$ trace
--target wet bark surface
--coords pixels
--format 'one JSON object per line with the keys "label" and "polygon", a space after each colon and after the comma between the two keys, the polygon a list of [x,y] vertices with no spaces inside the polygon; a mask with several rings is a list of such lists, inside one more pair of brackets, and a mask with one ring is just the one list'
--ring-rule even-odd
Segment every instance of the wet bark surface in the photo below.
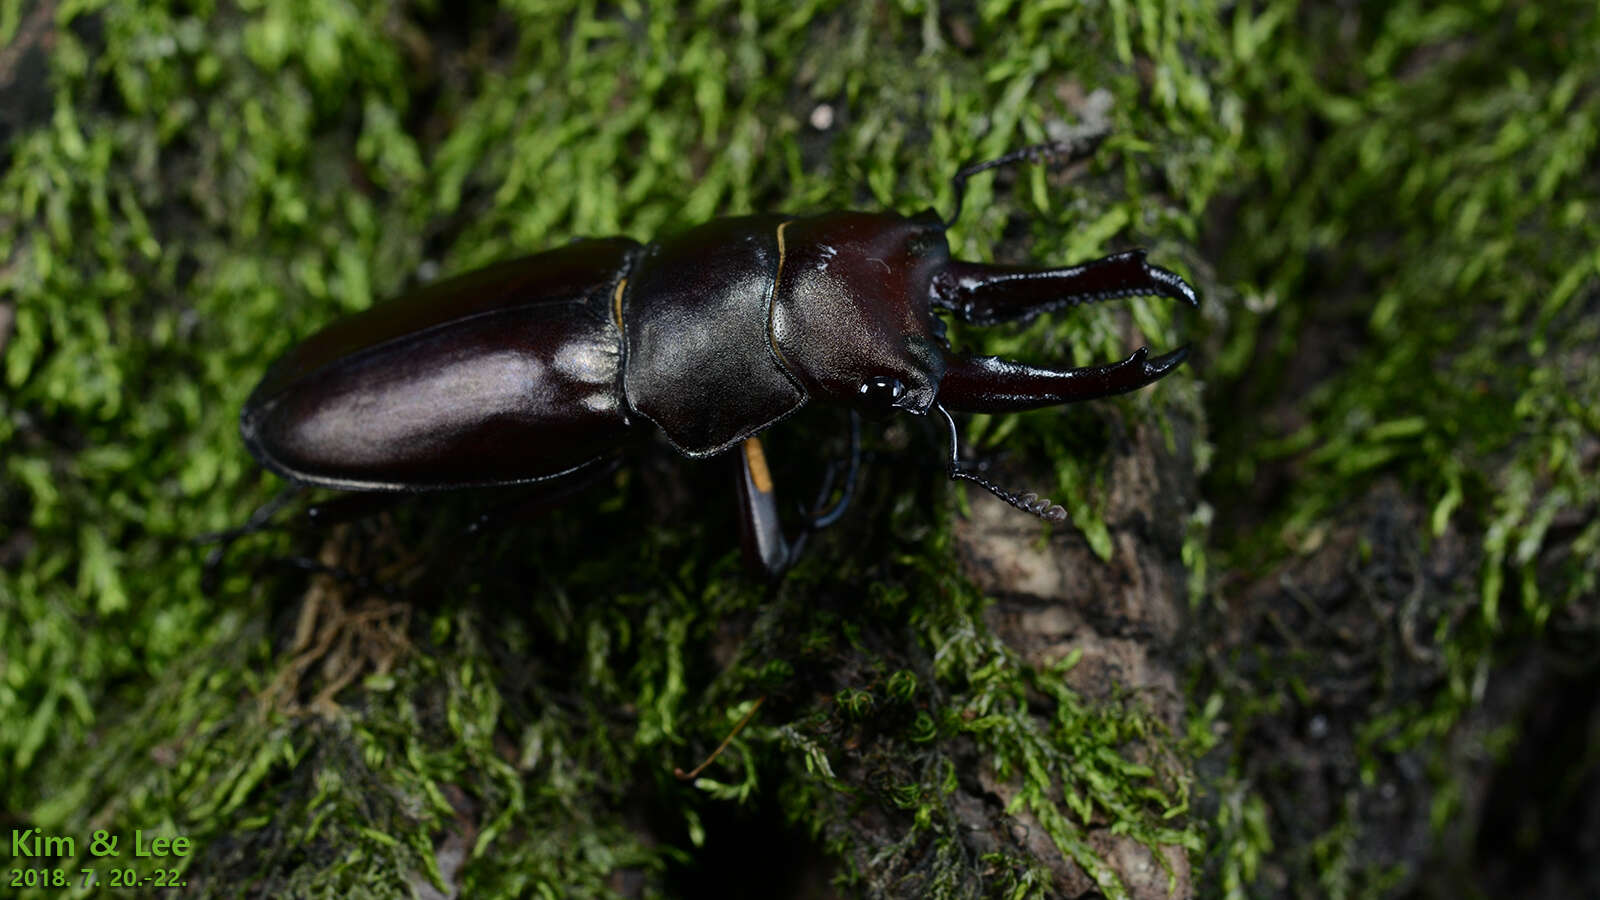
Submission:
{"label": "wet bark surface", "polygon": [[[1186,576],[1181,556],[1184,523],[1198,496],[1189,449],[1194,427],[1185,422],[1176,427],[1175,451],[1155,425],[1142,423],[1118,430],[1107,457],[1104,516],[1114,545],[1110,560],[1101,560],[1082,536],[1070,530],[1043,541],[1038,524],[988,496],[972,493],[972,517],[958,520],[954,530],[964,572],[993,601],[984,618],[995,634],[1033,666],[1048,667],[1075,653],[1082,655],[1067,677],[1069,685],[1086,698],[1103,702],[1130,692],[1174,734],[1181,733],[1185,714],[1182,642],[1188,637]],[[1044,861],[1055,875],[1057,890],[1065,897],[1098,897],[1094,881],[1053,846],[1043,828],[1025,812],[1006,814],[1012,791],[980,766],[958,801],[961,818],[979,849],[1006,847]],[[1104,821],[1090,824],[1087,841],[1117,875],[1133,898],[1190,897],[1195,887],[1187,856],[1178,848],[1166,848],[1164,864],[1134,839],[1111,833]],[[1136,760],[1169,751],[1154,742],[1123,749]]]}
{"label": "wet bark surface", "polygon": [[[1600,720],[1590,608],[1570,608],[1541,639],[1517,648],[1506,662],[1461,688],[1479,698],[1442,760],[1419,748],[1390,753],[1384,743],[1426,712],[1428,699],[1447,688],[1443,646],[1480,611],[1472,599],[1482,561],[1481,551],[1456,527],[1428,540],[1423,510],[1396,482],[1383,481],[1333,522],[1318,547],[1248,581],[1236,575],[1220,589],[1228,604],[1204,617],[1206,668],[1212,676],[1278,686],[1274,705],[1244,733],[1230,736],[1246,777],[1265,797],[1274,831],[1286,852],[1263,872],[1263,885],[1277,897],[1315,896],[1318,889],[1294,878],[1316,848],[1350,854],[1374,873],[1388,872],[1390,895],[1423,898],[1471,896],[1567,897],[1592,895],[1598,882],[1589,860],[1598,836],[1595,806],[1600,772],[1592,753]],[[1446,785],[1458,790],[1449,818],[1438,822],[1440,791]],[[1346,827],[1351,844],[1330,849],[1324,835]],[[1500,759],[1489,750],[1515,740]]]}

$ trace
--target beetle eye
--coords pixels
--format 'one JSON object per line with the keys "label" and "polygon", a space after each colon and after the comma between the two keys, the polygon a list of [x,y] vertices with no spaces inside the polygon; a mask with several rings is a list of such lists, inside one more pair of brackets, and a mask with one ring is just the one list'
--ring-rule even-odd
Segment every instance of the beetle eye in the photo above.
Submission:
{"label": "beetle eye", "polygon": [[891,376],[874,376],[861,383],[857,392],[858,400],[862,408],[869,412],[885,414],[890,412],[899,398],[905,393],[905,386],[897,379]]}

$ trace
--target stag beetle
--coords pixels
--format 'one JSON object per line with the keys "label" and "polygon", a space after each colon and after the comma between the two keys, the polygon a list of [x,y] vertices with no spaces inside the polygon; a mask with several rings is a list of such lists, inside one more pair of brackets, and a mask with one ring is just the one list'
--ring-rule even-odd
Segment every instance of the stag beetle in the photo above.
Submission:
{"label": "stag beetle", "polygon": [[[1058,308],[1136,294],[1162,295],[1198,306],[1197,294],[1182,278],[1133,251],[1066,268],[1030,268],[952,261],[945,231],[959,216],[966,180],[978,172],[1023,162],[1088,156],[1096,139],[1032,146],[956,172],[954,215],[832,212],[809,216],[761,215],[716,220],[645,245],[623,237],[594,238],[444,280],[334,323],[291,349],[271,366],[242,409],[241,434],[250,452],[267,468],[299,484],[351,491],[410,492],[532,483],[566,485],[605,470],[625,441],[653,426],[683,456],[703,459],[732,451],[738,462],[742,530],[747,560],[773,576],[791,564],[806,533],[834,521],[849,499],[855,469],[857,413],[939,415],[947,428],[949,477],[977,483],[1007,503],[1053,522],[1066,518],[1062,509],[1035,495],[1006,492],[960,459],[953,411],[995,414],[1115,395],[1153,383],[1184,361],[1188,347],[1152,358],[1144,347],[1118,363],[1063,369],[953,353],[935,308],[979,324],[1024,320]],[[785,538],[758,435],[815,399],[852,410],[852,473],[834,507],[811,518],[797,541]]]}

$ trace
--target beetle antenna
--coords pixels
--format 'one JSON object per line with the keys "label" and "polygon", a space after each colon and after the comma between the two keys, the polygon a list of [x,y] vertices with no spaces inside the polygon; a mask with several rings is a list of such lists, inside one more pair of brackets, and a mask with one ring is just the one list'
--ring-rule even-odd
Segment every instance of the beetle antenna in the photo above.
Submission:
{"label": "beetle antenna", "polygon": [[940,403],[933,406],[944,416],[948,428],[949,454],[947,473],[952,480],[966,480],[978,485],[1013,507],[1051,523],[1058,524],[1067,520],[1067,514],[1063,507],[1033,492],[1026,492],[1019,495],[1006,490],[991,482],[973,467],[961,461],[959,455],[958,432],[953,416]]}
{"label": "beetle antenna", "polygon": [[989,170],[1025,163],[1041,163],[1062,160],[1067,164],[1088,158],[1110,132],[1106,130],[1096,130],[1071,138],[1024,147],[1005,154],[998,158],[966,166],[957,171],[951,180],[955,198],[954,212],[944,223],[944,228],[949,228],[959,219],[963,203],[966,181],[971,176]]}

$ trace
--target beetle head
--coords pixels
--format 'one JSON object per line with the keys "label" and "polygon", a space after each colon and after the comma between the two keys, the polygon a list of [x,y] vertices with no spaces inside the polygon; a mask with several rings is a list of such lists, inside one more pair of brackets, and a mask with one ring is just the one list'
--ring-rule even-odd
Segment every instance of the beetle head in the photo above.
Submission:
{"label": "beetle head", "polygon": [[944,222],[930,210],[911,219],[889,214],[839,213],[789,221],[779,228],[779,272],[770,328],[774,351],[810,394],[872,414],[903,410],[920,416],[936,410],[948,422],[951,476],[974,481],[1014,506],[1055,522],[1065,518],[1064,510],[1032,494],[1013,494],[992,484],[960,460],[950,410],[989,413],[1026,410],[1118,394],[1150,384],[1177,367],[1187,356],[1187,347],[1151,359],[1143,347],[1121,362],[1076,368],[1048,368],[991,357],[965,357],[952,352],[936,307],[977,325],[1026,320],[1055,309],[1137,294],[1165,295],[1198,306],[1195,291],[1173,272],[1146,263],[1143,251],[1130,251],[1078,266],[1051,269],[1002,266],[950,260]]}
{"label": "beetle head", "polygon": [[877,416],[900,410],[925,415],[935,402],[948,359],[943,323],[931,315],[933,277],[949,262],[943,224],[931,213],[911,219],[892,214],[846,212],[791,220],[779,229],[780,265],[772,313],[771,333],[777,355],[812,395]]}

